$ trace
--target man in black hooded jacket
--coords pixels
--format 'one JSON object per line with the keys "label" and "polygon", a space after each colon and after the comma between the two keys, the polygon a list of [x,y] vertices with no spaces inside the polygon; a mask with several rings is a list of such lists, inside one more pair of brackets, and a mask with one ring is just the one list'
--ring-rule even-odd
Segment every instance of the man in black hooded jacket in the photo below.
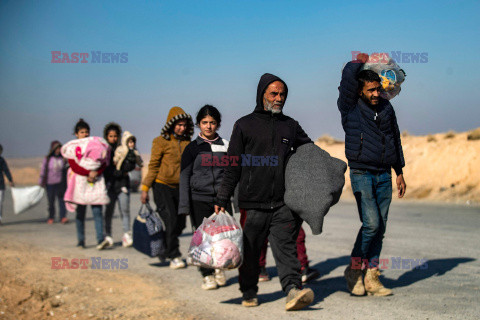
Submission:
{"label": "man in black hooded jacket", "polygon": [[288,156],[299,146],[311,141],[298,122],[282,113],[282,109],[288,94],[287,84],[276,76],[266,73],[260,79],[257,90],[257,104],[254,112],[239,119],[234,126],[228,150],[230,163],[225,172],[217,195],[215,211],[224,210],[238,182],[239,192],[238,198],[239,206],[247,213],[241,216],[244,238],[244,261],[239,270],[239,283],[243,298],[242,305],[248,307],[257,306],[258,279],[260,270],[259,265],[260,252],[267,236],[271,245],[283,291],[287,294],[286,310],[299,310],[313,302],[314,293],[311,289],[302,289],[301,283],[300,264],[297,258],[296,241],[302,220],[284,204],[285,182],[284,172]]}

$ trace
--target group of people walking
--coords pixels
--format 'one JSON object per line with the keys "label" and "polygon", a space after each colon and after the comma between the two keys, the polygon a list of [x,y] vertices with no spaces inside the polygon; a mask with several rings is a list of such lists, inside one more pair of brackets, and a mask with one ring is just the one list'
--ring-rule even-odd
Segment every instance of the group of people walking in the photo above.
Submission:
{"label": "group of people walking", "polygon": [[[195,121],[181,107],[172,107],[159,136],[153,140],[148,171],[141,184],[141,203],[147,203],[151,189],[157,210],[165,225],[165,254],[159,257],[162,261],[168,259],[170,268],[181,269],[186,267],[180,250],[179,239],[189,214],[192,226],[197,229],[205,218],[231,207],[232,196],[237,188],[243,239],[244,255],[238,279],[242,296],[242,305],[246,307],[258,306],[258,281],[270,280],[265,269],[265,256],[268,241],[272,250],[282,289],[286,295],[286,310],[300,310],[313,302],[314,294],[311,289],[303,287],[303,283],[319,274],[308,266],[305,245],[305,233],[302,228],[302,219],[284,204],[285,168],[289,158],[299,146],[313,142],[298,122],[282,112],[288,93],[288,88],[285,82],[277,76],[267,73],[262,75],[258,84],[255,110],[235,122],[229,142],[218,135],[222,119],[220,110],[208,104],[198,110]],[[361,226],[352,251],[351,260],[345,271],[347,286],[352,295],[391,295],[392,291],[384,287],[379,280],[378,264],[392,195],[392,167],[397,175],[398,196],[403,198],[406,188],[402,170],[405,165],[398,126],[394,110],[389,101],[381,97],[382,88],[380,78],[375,72],[360,69],[369,57],[361,53],[358,60],[347,63],[343,71],[339,89],[338,107],[346,137],[345,145],[353,191],[357,202]],[[103,231],[102,205],[92,205],[99,250],[113,245],[111,223],[115,202],[118,202],[123,222],[125,243],[131,244],[129,206],[128,171],[142,163],[135,149],[135,138],[126,131],[122,138],[122,146],[118,147],[121,129],[116,123],[109,123],[105,128],[104,136],[111,148],[110,164],[95,170],[79,170],[73,160],[68,160],[71,171],[88,177],[88,183],[94,183],[103,173],[110,201],[105,210],[105,232]],[[59,179],[51,172],[57,167],[63,167],[59,154],[59,142],[53,142],[44,164],[42,184],[46,185],[50,200],[57,196]],[[202,279],[201,287],[206,290],[218,289],[227,282],[222,270],[199,268]],[[79,246],[85,246],[84,228],[85,206],[78,205],[76,220]],[[266,166],[246,164],[241,159],[249,156],[272,157],[277,160]],[[78,139],[89,137],[90,127],[81,119],[74,128]],[[197,137],[193,137],[195,125],[200,131]],[[60,207],[62,222],[65,218]]]}
{"label": "group of people walking", "polygon": [[[134,170],[136,166],[142,166],[143,162],[136,148],[136,137],[126,130],[119,144],[122,131],[120,125],[112,122],[106,125],[104,129],[104,139],[108,145],[106,158],[96,170],[70,159],[64,158],[62,154],[62,144],[58,141],[52,141],[49,151],[42,164],[39,184],[46,189],[47,194],[49,215],[47,223],[53,225],[55,217],[55,200],[57,200],[61,224],[70,222],[66,216],[66,207],[77,214],[75,220],[77,231],[78,247],[85,248],[85,221],[87,204],[81,202],[69,201],[70,197],[66,197],[67,188],[73,189],[70,193],[83,192],[86,184],[99,186],[98,180],[102,178],[104,182],[102,189],[96,191],[104,193],[108,196],[107,201],[89,204],[94,218],[97,244],[97,249],[101,250],[107,248],[114,247],[114,242],[112,236],[112,219],[116,203],[122,220],[123,229],[122,244],[126,248],[133,244],[131,229],[130,216],[130,182],[128,172]],[[90,125],[81,118],[74,127],[74,134],[78,140],[90,137]],[[77,146],[76,153],[77,159],[87,159],[86,155],[82,154],[81,148]],[[82,180],[74,179],[74,174],[86,178]]]}
{"label": "group of people walking", "polygon": [[[312,142],[297,121],[285,115],[283,109],[289,89],[283,80],[271,74],[264,74],[260,79],[257,90],[257,105],[252,113],[239,119],[234,125],[230,141],[223,139],[216,133],[221,123],[221,114],[214,106],[206,105],[197,112],[196,124],[200,130],[199,136],[190,141],[193,130],[193,118],[178,107],[172,108],[160,136],[154,139],[148,173],[142,184],[142,202],[148,201],[148,190],[153,187],[154,199],[160,214],[166,225],[166,255],[161,259],[170,259],[170,268],[179,269],[185,266],[179,248],[178,237],[185,225],[185,216],[190,215],[193,227],[198,227],[204,218],[229,208],[232,195],[238,187],[238,204],[241,209],[240,221],[244,236],[244,260],[239,270],[239,281],[243,307],[258,306],[258,282],[269,278],[264,271],[264,261],[267,239],[270,243],[283,290],[287,295],[286,310],[298,310],[310,304],[314,296],[313,290],[302,287],[302,267],[308,268],[308,257],[305,264],[306,253],[301,246],[304,236],[301,219],[285,205],[283,198],[285,191],[284,170],[289,157],[301,145]],[[343,72],[338,103],[346,136],[346,153],[351,171],[352,188],[356,199],[362,224],[352,252],[352,261],[344,272],[348,289],[354,295],[390,295],[392,291],[384,287],[379,280],[378,260],[386,227],[389,206],[392,198],[391,168],[395,169],[399,197],[403,197],[406,187],[402,170],[404,162],[398,126],[393,108],[388,100],[381,98],[382,87],[379,76],[372,71],[359,71],[366,60],[348,62]],[[200,268],[203,290],[215,289],[225,281],[224,275],[219,271]],[[241,158],[249,155],[277,158],[275,165],[265,166],[242,165]],[[241,159],[238,163],[230,159]],[[361,261],[360,266],[353,261]]]}

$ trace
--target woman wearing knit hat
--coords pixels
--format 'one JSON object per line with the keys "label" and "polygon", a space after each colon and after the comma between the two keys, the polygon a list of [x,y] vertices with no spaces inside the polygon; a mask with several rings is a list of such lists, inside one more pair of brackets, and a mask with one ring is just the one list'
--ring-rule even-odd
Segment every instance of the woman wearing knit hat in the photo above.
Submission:
{"label": "woman wearing knit hat", "polygon": [[46,189],[48,202],[48,208],[49,216],[47,222],[49,224],[53,224],[55,215],[55,197],[57,200],[59,209],[60,221],[63,225],[69,221],[66,216],[66,212],[65,203],[63,198],[65,191],[66,162],[60,152],[62,144],[56,140],[51,142],[49,151],[47,155],[43,160],[39,180],[39,184]]}
{"label": "woman wearing knit hat", "polygon": [[181,157],[185,148],[190,142],[194,126],[191,116],[179,107],[172,107],[169,112],[166,123],[163,128],[160,136],[155,138],[152,143],[151,157],[148,167],[148,172],[142,183],[141,190],[142,190],[141,201],[145,204],[148,200],[148,190],[153,187],[153,195],[157,210],[165,225],[165,243],[166,245],[165,256],[159,259],[170,258],[170,268],[175,269],[185,268],[185,263],[181,257],[181,253],[179,249],[179,238],[185,226],[185,215],[178,215],[180,169]]}

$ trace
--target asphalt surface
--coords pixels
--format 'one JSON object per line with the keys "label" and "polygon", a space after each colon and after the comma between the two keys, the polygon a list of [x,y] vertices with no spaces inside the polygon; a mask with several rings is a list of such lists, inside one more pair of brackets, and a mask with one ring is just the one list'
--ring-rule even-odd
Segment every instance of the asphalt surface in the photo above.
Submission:
{"label": "asphalt surface", "polygon": [[[12,209],[11,193],[8,189],[5,196],[3,224],[0,228],[0,241],[7,239],[53,250],[60,255],[76,255],[80,257],[127,258],[129,271],[147,276],[153,282],[172,289],[173,294],[187,312],[209,319],[246,319],[259,318],[268,320],[291,319],[478,319],[480,315],[479,289],[480,285],[480,207],[424,204],[408,202],[394,202],[391,207],[381,259],[388,259],[381,279],[385,286],[394,290],[394,295],[389,297],[353,297],[347,292],[343,275],[360,224],[356,207],[353,202],[342,202],[333,207],[325,219],[324,232],[318,236],[312,236],[309,227],[304,225],[307,236],[307,251],[312,267],[318,270],[321,276],[307,284],[315,293],[315,301],[308,309],[294,312],[284,312],[285,296],[281,290],[270,249],[267,258],[267,268],[273,281],[260,283],[259,296],[260,306],[255,308],[245,308],[241,306],[241,295],[238,289],[237,270],[227,271],[227,286],[214,291],[205,291],[200,288],[201,276],[194,266],[179,270],[171,270],[157,259],[147,257],[130,248],[121,247],[121,222],[117,212],[114,218],[114,232],[115,248],[102,251],[95,250],[94,222],[88,208],[86,225],[87,249],[76,248],[76,233],[74,223],[46,225],[46,199],[25,213],[15,216]],[[181,251],[186,254],[191,237],[191,230],[188,225],[181,238]],[[139,194],[131,194],[132,221],[140,206]],[[410,258],[423,264],[421,268],[413,269]],[[75,216],[70,213],[69,218],[73,221]],[[98,271],[108,276],[108,271]]]}

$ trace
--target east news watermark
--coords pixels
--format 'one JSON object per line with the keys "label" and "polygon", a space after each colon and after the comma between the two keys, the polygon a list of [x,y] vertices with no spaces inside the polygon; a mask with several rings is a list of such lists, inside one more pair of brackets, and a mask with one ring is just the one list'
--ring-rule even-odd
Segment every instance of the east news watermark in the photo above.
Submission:
{"label": "east news watermark", "polygon": [[68,259],[60,257],[51,257],[51,269],[84,269],[107,270],[123,270],[128,269],[128,258],[112,259],[107,259],[100,257],[82,258],[78,258]]}
{"label": "east news watermark", "polygon": [[91,51],[89,52],[75,52],[71,53],[59,51],[51,51],[51,63],[74,63],[72,64],[81,63],[104,64],[123,64],[128,63],[128,52],[120,52],[122,53],[114,52]]}
{"label": "east news watermark", "polygon": [[[398,51],[391,51],[390,53],[386,52],[374,52],[369,55],[368,63],[387,63],[391,57],[396,63],[402,64],[409,63],[428,63],[428,52],[405,52],[397,50]],[[356,61],[358,54],[363,53],[360,51],[351,51],[352,61]]]}
{"label": "east news watermark", "polygon": [[256,156],[249,154],[242,154],[239,156],[229,156],[227,155],[219,156],[208,154],[201,154],[201,166],[225,167],[230,166],[234,167],[239,166],[245,167],[272,166],[278,166],[279,158],[278,156]]}
{"label": "east news watermark", "polygon": [[362,269],[362,266],[370,266],[370,268],[387,269],[407,270],[418,269],[428,269],[428,259],[414,259],[408,258],[396,257],[377,259],[371,259],[370,261],[367,259],[363,259],[360,257],[351,257],[351,269]]}

